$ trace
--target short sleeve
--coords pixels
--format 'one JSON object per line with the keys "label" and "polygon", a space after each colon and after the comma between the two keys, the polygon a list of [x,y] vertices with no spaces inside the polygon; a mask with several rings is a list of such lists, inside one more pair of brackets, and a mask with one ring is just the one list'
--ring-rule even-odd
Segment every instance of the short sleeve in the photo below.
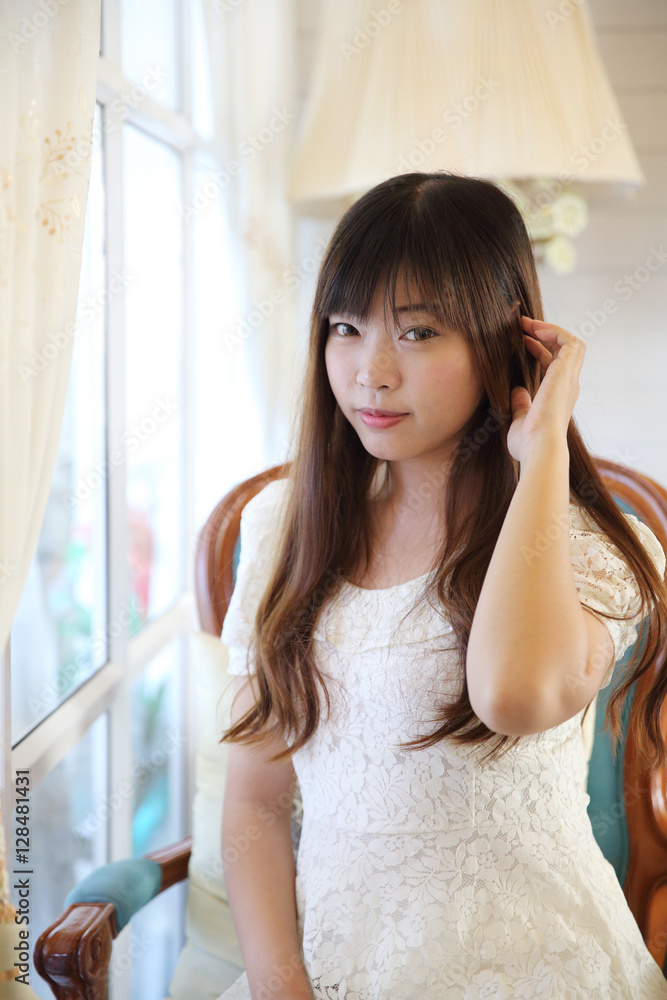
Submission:
{"label": "short sleeve", "polygon": [[[573,504],[570,509],[570,528],[573,570],[576,587],[583,605],[594,613],[600,611],[616,614],[635,613],[627,621],[615,620],[596,615],[610,633],[614,647],[614,658],[600,686],[604,688],[610,683],[615,665],[637,638],[641,620],[641,596],[636,580],[622,553],[606,534],[602,533],[589,519],[585,511]],[[666,561],[665,552],[653,531],[634,515],[623,512],[655,565],[660,576],[664,576]]]}
{"label": "short sleeve", "polygon": [[287,478],[282,478],[270,482],[245,505],[242,511],[240,525],[240,553],[234,589],[224,621],[220,638],[227,646],[229,654],[227,672],[231,675],[251,674],[255,669],[255,658],[249,647],[257,611],[271,572],[276,551],[278,519],[287,493]]}

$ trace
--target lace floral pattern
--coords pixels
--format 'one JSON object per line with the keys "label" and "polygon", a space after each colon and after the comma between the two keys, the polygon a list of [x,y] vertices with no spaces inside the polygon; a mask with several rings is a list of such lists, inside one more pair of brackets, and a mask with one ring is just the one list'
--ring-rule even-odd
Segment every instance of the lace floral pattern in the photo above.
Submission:
{"label": "lace floral pattern", "polygon": [[[454,696],[458,689],[450,626],[426,600],[401,620],[426,581],[424,577],[385,590],[369,591],[345,582],[337,600],[324,608],[314,636],[314,654],[330,677],[331,714],[293,758],[303,802],[303,822],[297,860],[296,888],[298,927],[303,956],[315,997],[342,1000],[444,1000],[583,998],[666,1000],[667,982],[647,949],[613,870],[596,843],[587,813],[586,766],[580,714],[553,729],[523,738],[514,750],[491,764],[478,761],[478,751],[444,742],[424,750],[402,751],[397,744],[427,730],[436,700]],[[229,672],[245,672],[245,645],[269,560],[272,519],[284,494],[284,481],[272,482],[246,506],[242,520],[242,550],[237,584],[221,636],[235,655]],[[572,506],[570,524],[575,581],[583,602],[594,609],[622,613],[635,607],[638,591],[620,553]],[[612,635],[617,660],[636,637],[636,621],[616,622],[601,618]],[[627,514],[662,573],[666,557],[654,534]],[[222,996],[227,1000],[250,996],[245,974]]]}

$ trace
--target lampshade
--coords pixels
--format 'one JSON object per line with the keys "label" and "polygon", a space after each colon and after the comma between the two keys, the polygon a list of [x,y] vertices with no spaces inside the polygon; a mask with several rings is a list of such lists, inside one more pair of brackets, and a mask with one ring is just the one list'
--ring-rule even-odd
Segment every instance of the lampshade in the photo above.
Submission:
{"label": "lampshade", "polygon": [[630,191],[645,180],[599,54],[590,12],[586,0],[559,4],[549,0],[390,0],[379,8],[376,0],[324,0],[313,71],[294,147],[288,191],[291,200],[316,210],[345,204],[384,179],[403,172],[445,169],[472,176],[523,179],[557,177],[567,183],[580,181]]}

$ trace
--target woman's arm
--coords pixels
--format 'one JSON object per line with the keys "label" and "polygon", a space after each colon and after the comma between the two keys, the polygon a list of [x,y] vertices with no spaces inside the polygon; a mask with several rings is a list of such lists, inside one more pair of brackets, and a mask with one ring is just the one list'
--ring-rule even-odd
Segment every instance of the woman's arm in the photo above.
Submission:
{"label": "woman's arm", "polygon": [[[312,994],[302,962],[298,938],[295,887],[295,867],[291,833],[291,808],[296,780],[290,758],[275,763],[266,759],[286,744],[281,740],[262,750],[243,744],[230,743],[222,821],[222,850],[225,884],[253,1000],[312,1000]],[[253,686],[243,677],[236,679],[232,724],[254,704]]]}
{"label": "woman's arm", "polygon": [[573,577],[569,514],[569,453],[564,435],[544,434],[521,456],[520,479],[506,515],[484,581],[470,633],[466,665],[469,696],[474,712],[492,730],[510,735],[537,733],[561,724],[589,704],[597,692],[615,651],[607,627],[582,607]]}

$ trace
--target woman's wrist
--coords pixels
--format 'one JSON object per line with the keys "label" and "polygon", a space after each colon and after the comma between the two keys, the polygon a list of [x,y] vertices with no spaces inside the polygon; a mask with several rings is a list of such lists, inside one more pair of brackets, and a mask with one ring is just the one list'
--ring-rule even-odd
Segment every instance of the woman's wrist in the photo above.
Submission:
{"label": "woman's wrist", "polygon": [[529,465],[545,461],[553,462],[561,458],[569,462],[569,449],[566,436],[560,433],[552,432],[546,432],[536,437],[523,449],[520,462],[520,475]]}

